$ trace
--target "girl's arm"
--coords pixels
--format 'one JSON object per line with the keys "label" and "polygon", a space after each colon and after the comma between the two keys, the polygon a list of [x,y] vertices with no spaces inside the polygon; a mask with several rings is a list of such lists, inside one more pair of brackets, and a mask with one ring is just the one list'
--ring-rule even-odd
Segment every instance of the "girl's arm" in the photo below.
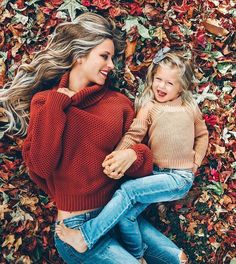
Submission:
{"label": "girl's arm", "polygon": [[[153,161],[152,154],[149,148],[145,144],[140,144],[147,132],[148,128],[148,123],[149,113],[151,108],[153,104],[151,103],[140,110],[137,115],[130,127],[123,137],[117,147],[116,150],[106,157],[102,165],[105,169],[104,168],[104,173],[109,177],[116,179],[121,178],[125,173],[130,176],[139,177],[145,176],[151,173],[153,168]],[[128,128],[127,124],[132,120],[127,120],[126,125]]]}
{"label": "girl's arm", "polygon": [[194,165],[195,169],[201,165],[203,159],[204,159],[208,146],[208,132],[204,119],[202,118],[202,114],[198,106],[196,104],[195,117],[195,121],[194,126],[195,124],[195,133],[194,152],[195,150]]}
{"label": "girl's arm", "polygon": [[24,143],[22,153],[23,151],[23,157],[30,171],[42,178],[46,178],[50,176],[52,172],[56,167],[61,156],[62,140],[63,133],[66,121],[66,115],[64,111],[69,105],[71,102],[70,96],[61,90],[68,90],[65,88],[61,88],[57,91],[53,90],[41,92],[35,95],[32,100],[30,108],[30,121],[27,136]]}

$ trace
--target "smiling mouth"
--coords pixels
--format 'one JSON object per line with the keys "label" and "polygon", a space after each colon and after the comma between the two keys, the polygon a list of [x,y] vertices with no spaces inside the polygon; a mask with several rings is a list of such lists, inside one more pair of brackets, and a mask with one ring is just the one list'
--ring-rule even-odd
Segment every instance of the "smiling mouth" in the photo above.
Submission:
{"label": "smiling mouth", "polygon": [[157,90],[157,94],[161,97],[164,97],[167,93],[164,92],[160,90]]}
{"label": "smiling mouth", "polygon": [[100,71],[101,75],[105,78],[107,78],[108,72],[109,71]]}

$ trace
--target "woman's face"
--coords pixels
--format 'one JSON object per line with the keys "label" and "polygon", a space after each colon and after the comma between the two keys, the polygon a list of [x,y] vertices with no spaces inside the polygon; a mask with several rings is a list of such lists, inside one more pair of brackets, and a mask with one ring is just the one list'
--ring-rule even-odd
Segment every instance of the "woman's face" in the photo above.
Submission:
{"label": "woman's face", "polygon": [[93,84],[97,84],[102,85],[104,84],[108,74],[113,68],[114,70],[114,65],[112,59],[114,55],[114,44],[112,40],[110,39],[106,39],[100,44],[91,50],[89,54],[85,57],[82,58],[77,62],[72,70],[78,69],[77,70],[77,75],[83,83],[85,87],[86,86]]}

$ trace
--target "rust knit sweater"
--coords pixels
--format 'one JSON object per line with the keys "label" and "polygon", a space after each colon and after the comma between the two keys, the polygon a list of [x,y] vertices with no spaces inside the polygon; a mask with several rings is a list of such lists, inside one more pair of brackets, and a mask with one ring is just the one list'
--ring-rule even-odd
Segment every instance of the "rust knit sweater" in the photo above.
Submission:
{"label": "rust knit sweater", "polygon": [[[119,142],[122,136],[128,129],[133,120],[134,114],[131,102],[123,95],[98,85],[87,87],[78,92],[71,98],[55,90],[60,87],[68,87],[68,79],[69,75],[67,72],[62,78],[58,86],[53,89],[37,93],[32,100],[30,108],[30,120],[27,137],[24,143],[23,150],[23,156],[29,171],[30,176],[35,183],[55,200],[58,209],[69,211],[83,210],[97,208],[105,205],[109,200],[119,185],[119,181],[111,179],[104,174],[101,164],[106,156],[111,153]],[[132,147],[136,151],[138,158],[128,171],[131,176],[136,174],[139,176],[149,175],[152,170],[152,156],[150,151],[144,144],[138,144]]]}

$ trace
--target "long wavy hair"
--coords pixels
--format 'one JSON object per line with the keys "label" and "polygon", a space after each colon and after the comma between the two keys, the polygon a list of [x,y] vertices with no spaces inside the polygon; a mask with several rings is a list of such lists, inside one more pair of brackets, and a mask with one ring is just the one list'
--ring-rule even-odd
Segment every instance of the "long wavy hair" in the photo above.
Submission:
{"label": "long wavy hair", "polygon": [[120,33],[115,27],[113,22],[104,18],[97,14],[88,12],[81,15],[73,22],[66,22],[57,26],[54,32],[51,36],[46,47],[43,50],[36,53],[30,64],[22,64],[19,68],[15,77],[12,81],[6,84],[0,91],[0,105],[5,109],[9,122],[5,131],[6,132],[13,132],[20,135],[25,135],[27,131],[29,116],[29,110],[30,102],[34,94],[40,91],[50,89],[55,83],[59,81],[62,75],[67,71],[71,69],[73,64],[77,59],[88,55],[92,49],[107,39],[113,40],[116,51],[120,52],[123,47],[123,43]]}
{"label": "long wavy hair", "polygon": [[193,65],[190,59],[184,57],[184,53],[180,52],[169,52],[164,54],[163,58],[160,62],[156,63],[152,62],[148,69],[144,87],[144,89],[141,95],[135,99],[135,106],[136,112],[143,106],[149,102],[154,100],[154,94],[152,89],[152,85],[154,80],[154,76],[156,72],[158,67],[167,67],[171,69],[176,68],[179,70],[179,81],[182,88],[181,96],[184,104],[190,105],[194,104],[194,100],[191,92],[194,79]]}

